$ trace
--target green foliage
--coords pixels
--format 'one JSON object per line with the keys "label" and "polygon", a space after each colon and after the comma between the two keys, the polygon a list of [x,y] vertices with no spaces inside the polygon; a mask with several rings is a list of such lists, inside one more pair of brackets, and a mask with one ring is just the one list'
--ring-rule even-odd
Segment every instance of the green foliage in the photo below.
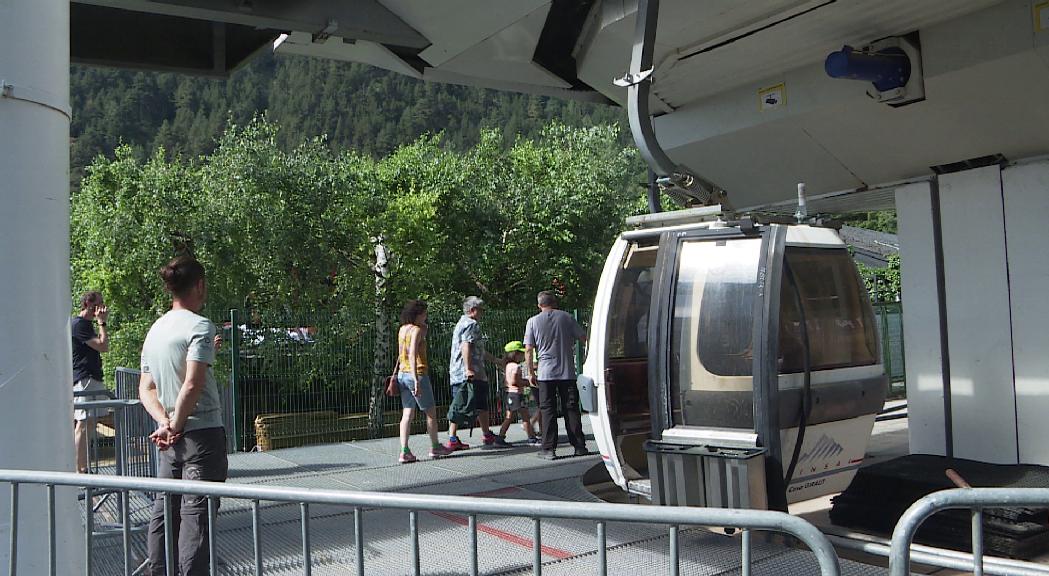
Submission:
{"label": "green foliage", "polygon": [[864,212],[836,215],[835,218],[846,224],[865,229],[895,234],[897,233],[897,220],[895,211],[877,211],[873,212]]}
{"label": "green foliage", "polygon": [[[290,150],[317,134],[327,134],[323,144],[335,150],[352,149],[377,159],[427,133],[441,133],[443,146],[462,152],[478,144],[482,127],[494,129],[503,148],[510,148],[520,134],[529,139],[539,136],[546,125],[554,120],[581,127],[603,124],[627,125],[624,111],[617,107],[421,81],[365,65],[301,57],[262,54],[224,80],[154,72],[122,70],[76,65],[71,68],[71,102],[75,113],[71,125],[71,161],[75,185],[84,169],[98,154],[111,155],[122,143],[131,146],[138,158],[147,158],[160,148],[173,157],[196,158],[217,148],[229,124],[246,125],[261,111],[283,128],[276,136],[281,149]],[[619,136],[621,144],[628,144],[628,133]]]}
{"label": "green foliage", "polygon": [[900,300],[901,294],[900,258],[898,254],[889,255],[887,267],[879,268],[871,267],[859,262],[855,263],[873,302],[896,302]]}
{"label": "green foliage", "polygon": [[335,351],[352,349],[363,336],[354,322],[336,322],[336,318],[361,317],[374,306],[373,237],[381,236],[391,255],[388,306],[395,309],[406,298],[425,298],[436,307],[454,308],[467,293],[481,295],[494,308],[532,308],[536,291],[554,287],[564,291],[566,307],[590,305],[606,252],[625,217],[643,206],[633,183],[642,177],[637,154],[621,145],[616,127],[573,128],[554,122],[535,141],[522,137],[504,150],[500,132],[485,130],[476,145],[460,153],[445,146],[441,136],[426,135],[378,160],[354,151],[335,151],[323,137],[305,140],[287,150],[282,144],[283,132],[276,124],[259,117],[242,125],[230,124],[212,154],[189,161],[160,149],[142,160],[131,146],[120,146],[112,158],[97,157],[87,169],[79,191],[73,196],[71,254],[74,292],[95,288],[103,292],[113,313],[113,348],[105,358],[107,366],[136,366],[142,339],[151,322],[169,306],[156,271],[176,253],[191,251],[208,269],[209,307],[213,320],[222,321],[229,308],[240,308],[268,326],[290,326],[282,319],[310,313],[344,328],[328,330],[316,347],[336,365],[304,369],[298,387],[324,386],[320,375],[347,369],[346,356]]}

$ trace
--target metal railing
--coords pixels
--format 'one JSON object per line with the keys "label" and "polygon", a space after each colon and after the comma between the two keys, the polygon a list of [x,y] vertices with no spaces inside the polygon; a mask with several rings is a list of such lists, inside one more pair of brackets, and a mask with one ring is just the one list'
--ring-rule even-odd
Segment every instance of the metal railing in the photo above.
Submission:
{"label": "metal railing", "polygon": [[[924,564],[971,571],[974,575],[995,574],[1004,576],[1041,575],[1049,574],[1046,566],[1033,563],[997,558],[985,558],[984,545],[983,510],[987,508],[1032,507],[1049,508],[1049,488],[961,488],[941,491],[925,496],[913,504],[901,517],[893,531],[889,553],[891,576],[905,576],[910,574],[910,563],[913,556]],[[924,521],[936,513],[949,509],[971,509],[971,521],[972,554],[927,547],[914,547],[919,554],[912,553],[913,539]]]}
{"label": "metal railing", "polygon": [[[609,522],[666,525],[669,541],[670,575],[677,576],[680,572],[679,528],[683,526],[731,527],[741,530],[741,574],[751,574],[752,530],[786,533],[803,542],[813,553],[823,575],[840,576],[839,559],[827,538],[812,525],[798,517],[775,511],[643,506],[623,504],[537,501],[456,496],[322,490],[281,487],[265,487],[193,481],[90,476],[56,472],[0,470],[0,483],[9,484],[11,505],[10,576],[17,576],[18,508],[19,490],[25,485],[44,486],[49,497],[48,526],[54,527],[54,495],[56,486],[84,488],[89,503],[93,492],[100,490],[118,491],[123,502],[131,491],[154,492],[167,501],[166,495],[194,495],[208,498],[208,533],[214,536],[218,498],[251,500],[255,574],[263,574],[262,526],[260,519],[260,501],[299,504],[302,551],[302,574],[309,576],[312,570],[310,535],[310,504],[353,507],[356,574],[365,574],[365,516],[370,509],[409,511],[410,552],[405,569],[416,575],[420,574],[419,512],[466,514],[468,519],[470,575],[478,575],[478,515],[529,518],[533,524],[533,569],[536,576],[542,573],[542,524],[545,519],[587,520],[594,522],[599,574],[607,575],[607,554],[606,529]],[[91,576],[92,558],[92,530],[86,529],[85,575]],[[128,524],[124,521],[124,575],[131,575]],[[170,506],[164,506],[166,557],[171,559]],[[51,575],[55,574],[55,537],[53,527],[48,535]],[[209,537],[210,573],[217,574],[215,537]],[[167,575],[174,575],[174,566],[167,564]],[[92,517],[87,515],[87,526],[91,527]]]}

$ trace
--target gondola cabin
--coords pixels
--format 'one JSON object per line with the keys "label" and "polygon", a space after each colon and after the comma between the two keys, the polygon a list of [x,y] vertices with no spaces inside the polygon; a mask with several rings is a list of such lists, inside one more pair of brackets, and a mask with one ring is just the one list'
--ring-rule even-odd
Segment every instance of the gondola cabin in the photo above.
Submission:
{"label": "gondola cabin", "polygon": [[[613,245],[603,270],[595,303],[586,360],[579,381],[582,408],[587,411],[606,467],[614,482],[629,492],[642,494],[662,503],[786,509],[786,504],[844,490],[862,462],[877,412],[882,408],[887,390],[873,310],[848,250],[834,229],[807,225],[763,224],[747,219],[725,223],[708,208],[634,218],[638,228],[623,233]],[[732,459],[747,459],[750,454],[749,495],[730,495],[741,469]],[[667,451],[718,456],[676,466],[659,465]]]}

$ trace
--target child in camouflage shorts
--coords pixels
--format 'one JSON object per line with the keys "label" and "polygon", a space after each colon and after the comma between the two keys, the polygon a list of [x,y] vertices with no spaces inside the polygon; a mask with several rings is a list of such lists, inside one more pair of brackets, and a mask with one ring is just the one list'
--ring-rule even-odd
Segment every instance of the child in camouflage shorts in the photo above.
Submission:
{"label": "child in camouflage shorts", "polygon": [[[532,446],[538,446],[540,442],[533,430],[533,425],[528,403],[529,399],[535,395],[531,393],[525,374],[525,367],[522,362],[524,358],[524,344],[520,341],[511,341],[504,346],[505,356],[504,380],[505,392],[505,416],[499,431],[499,437],[505,441],[505,435],[511,424],[515,413],[520,413],[522,427],[528,438],[528,444]],[[538,419],[538,410],[534,414]]]}

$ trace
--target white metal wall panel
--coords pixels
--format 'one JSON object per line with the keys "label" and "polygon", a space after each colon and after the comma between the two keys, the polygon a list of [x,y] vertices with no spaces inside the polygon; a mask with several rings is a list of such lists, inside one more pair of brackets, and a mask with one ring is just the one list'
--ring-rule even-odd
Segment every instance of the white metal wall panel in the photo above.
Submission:
{"label": "white metal wall panel", "polygon": [[1010,318],[1001,180],[1001,171],[997,165],[943,176],[939,178],[951,379],[951,398],[954,450],[956,457],[1006,464],[1018,462],[1016,434],[1016,403],[1013,378]]}
{"label": "white metal wall panel", "polygon": [[1049,314],[1049,256],[1045,239],[1045,225],[1049,215],[1049,161],[1008,168],[1002,175],[1011,300],[1019,460],[1023,463],[1049,465],[1049,392],[1049,359],[1049,332],[1046,325]]}
{"label": "white metal wall panel", "polygon": [[931,185],[925,181],[899,187],[896,191],[896,204],[901,263],[902,302],[909,426],[910,453],[945,455],[945,427],[941,357],[940,323],[936,287],[936,273],[931,196]]}

